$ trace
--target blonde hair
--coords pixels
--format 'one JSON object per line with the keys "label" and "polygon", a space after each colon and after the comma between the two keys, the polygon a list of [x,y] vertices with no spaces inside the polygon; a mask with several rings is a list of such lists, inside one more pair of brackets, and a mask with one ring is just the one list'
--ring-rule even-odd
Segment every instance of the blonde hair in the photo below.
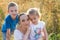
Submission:
{"label": "blonde hair", "polygon": [[30,14],[35,14],[39,16],[41,19],[41,14],[39,9],[37,8],[30,8],[30,10],[29,8],[27,12],[28,16]]}

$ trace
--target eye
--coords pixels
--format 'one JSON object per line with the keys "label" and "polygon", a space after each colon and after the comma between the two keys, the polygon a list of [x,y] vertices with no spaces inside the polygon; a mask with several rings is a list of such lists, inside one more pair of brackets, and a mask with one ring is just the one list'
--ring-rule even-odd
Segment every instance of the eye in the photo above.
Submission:
{"label": "eye", "polygon": [[36,18],[33,19],[36,20]]}
{"label": "eye", "polygon": [[13,10],[10,11],[13,12]]}
{"label": "eye", "polygon": [[25,20],[22,20],[22,22],[25,22]]}
{"label": "eye", "polygon": [[14,11],[17,12],[17,10]]}

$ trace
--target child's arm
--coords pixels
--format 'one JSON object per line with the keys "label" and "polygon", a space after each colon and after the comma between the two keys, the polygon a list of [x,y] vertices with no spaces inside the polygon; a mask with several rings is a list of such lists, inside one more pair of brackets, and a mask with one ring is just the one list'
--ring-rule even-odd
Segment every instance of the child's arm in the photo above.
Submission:
{"label": "child's arm", "polygon": [[6,40],[10,40],[10,27],[11,27],[10,23],[10,19],[9,15],[5,18],[6,30],[7,28],[6,36]]}
{"label": "child's arm", "polygon": [[37,40],[43,40],[41,39],[45,40],[48,40],[48,36],[46,28],[44,27],[41,31],[42,37]]}
{"label": "child's arm", "polygon": [[43,29],[44,35],[43,39],[46,40],[48,40],[48,36],[47,31],[45,26]]}
{"label": "child's arm", "polygon": [[6,38],[6,40],[10,40],[10,29],[7,29]]}

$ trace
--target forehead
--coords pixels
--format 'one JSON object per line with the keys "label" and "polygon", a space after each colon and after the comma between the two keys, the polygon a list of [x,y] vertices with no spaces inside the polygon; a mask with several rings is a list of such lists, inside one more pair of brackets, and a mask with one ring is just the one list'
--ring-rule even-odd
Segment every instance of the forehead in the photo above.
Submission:
{"label": "forehead", "polygon": [[17,6],[11,6],[10,8],[9,6],[9,10],[17,10]]}
{"label": "forehead", "polygon": [[20,20],[24,19],[28,19],[28,16],[26,15],[22,15],[21,17],[20,15]]}
{"label": "forehead", "polygon": [[37,15],[31,14],[29,16],[30,18],[34,18],[38,16]]}

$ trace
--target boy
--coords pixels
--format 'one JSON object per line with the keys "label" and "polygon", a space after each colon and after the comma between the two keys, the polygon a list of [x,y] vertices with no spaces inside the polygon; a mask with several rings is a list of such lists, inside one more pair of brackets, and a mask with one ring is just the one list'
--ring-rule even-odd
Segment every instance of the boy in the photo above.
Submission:
{"label": "boy", "polygon": [[3,40],[10,40],[10,37],[11,35],[14,31],[16,27],[16,25],[18,21],[18,14],[17,16],[18,11],[18,7],[16,3],[12,2],[10,4],[9,2],[8,9],[8,13],[7,17],[6,17],[3,25],[2,28]]}
{"label": "boy", "polygon": [[42,39],[47,40],[48,40],[47,35],[46,27],[45,26],[45,22],[39,20],[39,16],[41,19],[41,15],[38,14],[40,14],[38,9],[36,8],[32,8],[27,11],[27,12],[31,21],[30,27],[31,27],[30,40],[44,40]]}

